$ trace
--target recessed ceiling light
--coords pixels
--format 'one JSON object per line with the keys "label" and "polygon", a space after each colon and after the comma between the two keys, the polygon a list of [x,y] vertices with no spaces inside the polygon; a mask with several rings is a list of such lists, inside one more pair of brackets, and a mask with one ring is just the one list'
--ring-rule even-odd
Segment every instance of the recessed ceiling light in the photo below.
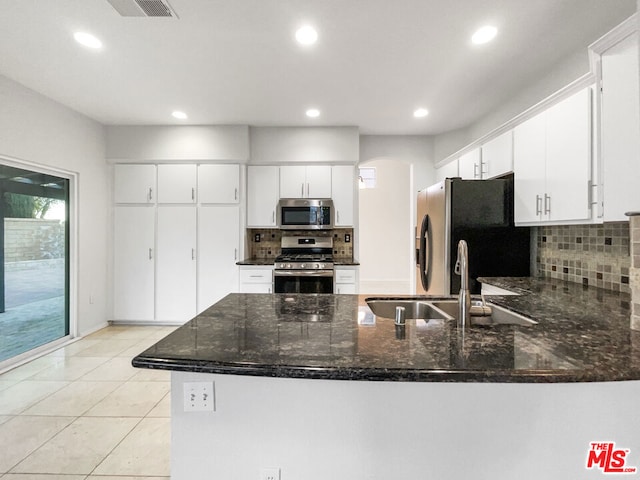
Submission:
{"label": "recessed ceiling light", "polygon": [[179,111],[173,111],[172,114],[173,117],[177,119],[184,120],[188,118],[187,114],[185,112]]}
{"label": "recessed ceiling light", "polygon": [[318,35],[317,31],[312,27],[307,25],[302,27],[297,30],[295,35],[296,39],[300,44],[305,45],[312,45],[317,41]]}
{"label": "recessed ceiling light", "polygon": [[472,37],[472,43],[478,45],[486,43],[494,39],[497,34],[497,28],[493,26],[484,26],[475,32]]}
{"label": "recessed ceiling light", "polygon": [[318,109],[312,108],[313,109],[308,109],[306,112],[306,116],[310,117],[311,118],[315,118],[320,116],[320,112]]}
{"label": "recessed ceiling light", "polygon": [[86,47],[94,49],[98,49],[102,47],[102,42],[96,37],[88,33],[84,32],[76,32],[74,35],[74,39],[79,43]]}
{"label": "recessed ceiling light", "polygon": [[418,108],[413,112],[413,116],[416,118],[422,118],[427,116],[429,112],[428,111],[427,109],[423,108]]}

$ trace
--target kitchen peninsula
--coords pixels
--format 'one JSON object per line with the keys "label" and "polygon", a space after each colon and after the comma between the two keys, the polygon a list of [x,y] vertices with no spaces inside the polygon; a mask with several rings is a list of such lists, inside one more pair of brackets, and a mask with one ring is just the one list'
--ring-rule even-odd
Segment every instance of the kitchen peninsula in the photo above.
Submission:
{"label": "kitchen peninsula", "polygon": [[[134,366],[172,370],[172,479],[257,478],[264,467],[280,467],[282,479],[314,479],[514,478],[536,479],[599,478],[600,471],[585,470],[589,442],[614,441],[639,459],[635,448],[640,421],[631,416],[640,393],[640,333],[629,330],[629,298],[625,295],[554,280],[524,279],[484,279],[492,284],[515,291],[521,295],[492,297],[491,301],[539,321],[534,326],[471,327],[462,335],[453,322],[409,320],[401,332],[391,319],[372,316],[362,295],[229,295],[134,359]],[[215,399],[213,411],[184,412],[185,385],[211,383]]]}

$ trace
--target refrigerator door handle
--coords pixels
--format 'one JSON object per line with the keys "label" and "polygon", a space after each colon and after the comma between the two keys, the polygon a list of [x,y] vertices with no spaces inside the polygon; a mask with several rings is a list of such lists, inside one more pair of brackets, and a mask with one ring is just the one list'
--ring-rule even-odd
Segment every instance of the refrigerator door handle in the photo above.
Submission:
{"label": "refrigerator door handle", "polygon": [[431,266],[427,264],[427,236],[428,232],[429,216],[425,215],[423,218],[420,231],[419,258],[419,263],[420,277],[422,285],[425,291],[428,291],[428,270]]}

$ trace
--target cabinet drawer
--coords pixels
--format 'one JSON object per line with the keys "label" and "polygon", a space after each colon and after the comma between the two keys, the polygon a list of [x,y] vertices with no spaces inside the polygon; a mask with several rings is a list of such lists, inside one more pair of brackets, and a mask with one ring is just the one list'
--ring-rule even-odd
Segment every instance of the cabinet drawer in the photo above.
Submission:
{"label": "cabinet drawer", "polygon": [[272,269],[240,269],[240,283],[272,283]]}
{"label": "cabinet drawer", "polygon": [[335,269],[334,273],[335,277],[335,284],[354,284],[356,281],[356,271],[351,269],[347,270]]}

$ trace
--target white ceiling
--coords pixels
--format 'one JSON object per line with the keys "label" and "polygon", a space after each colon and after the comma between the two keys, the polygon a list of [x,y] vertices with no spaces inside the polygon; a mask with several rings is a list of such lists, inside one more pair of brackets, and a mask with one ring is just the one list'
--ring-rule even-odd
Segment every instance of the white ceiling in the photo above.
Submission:
{"label": "white ceiling", "polygon": [[[585,47],[636,11],[636,0],[168,0],[180,19],[121,17],[106,0],[0,0],[0,73],[105,124],[244,124],[266,126],[351,125],[368,134],[436,134],[468,126],[517,94],[519,90],[551,71],[554,65]],[[469,44],[472,31],[488,22],[499,28],[497,40],[480,48]],[[305,22],[314,25],[320,34],[316,46],[303,48],[293,40],[295,30]],[[104,42],[102,51],[89,51],[73,41],[74,31],[90,31]],[[190,118],[184,123],[169,116],[174,109],[186,110]],[[421,105],[431,112],[425,119],[415,120],[411,112]],[[304,111],[313,105],[323,112],[318,119],[306,119]]]}

